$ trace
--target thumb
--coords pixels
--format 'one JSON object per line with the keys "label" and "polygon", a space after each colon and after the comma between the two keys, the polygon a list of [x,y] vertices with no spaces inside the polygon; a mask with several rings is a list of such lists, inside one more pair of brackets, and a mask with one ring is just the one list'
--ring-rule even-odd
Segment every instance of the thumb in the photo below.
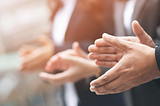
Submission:
{"label": "thumb", "polygon": [[133,31],[139,39],[142,44],[146,44],[146,45],[154,47],[155,45],[152,39],[144,30],[140,25],[138,22],[139,21],[134,20],[132,23],[132,29]]}
{"label": "thumb", "polygon": [[87,58],[87,53],[83,50],[81,48],[78,42],[74,42],[72,46],[72,50],[73,48],[76,52],[76,54],[77,54],[81,57]]}
{"label": "thumb", "polygon": [[106,41],[108,44],[113,46],[117,48],[123,50],[121,51],[127,52],[129,49],[130,44],[131,46],[131,42],[129,42],[117,37],[109,35],[109,34],[104,33],[102,36],[104,41]]}
{"label": "thumb", "polygon": [[66,84],[64,83],[69,82],[68,78],[69,80],[69,75],[68,71],[64,71],[64,72],[56,74],[50,74],[45,72],[41,72],[39,75],[40,77],[46,80],[55,84]]}

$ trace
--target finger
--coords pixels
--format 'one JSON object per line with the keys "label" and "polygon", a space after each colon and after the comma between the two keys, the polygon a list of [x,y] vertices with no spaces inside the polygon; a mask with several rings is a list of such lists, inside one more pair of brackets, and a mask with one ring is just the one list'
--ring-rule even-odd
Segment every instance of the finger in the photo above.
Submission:
{"label": "finger", "polygon": [[115,54],[117,50],[115,47],[110,46],[102,47],[98,47],[94,45],[90,45],[89,47],[89,51],[95,53],[99,53],[104,54],[108,53],[109,54]]}
{"label": "finger", "polygon": [[97,92],[94,92],[98,95],[105,95],[110,94],[114,94],[122,92],[125,92],[123,91],[116,91],[112,90],[108,91],[109,90],[102,92],[95,91]]}
{"label": "finger", "polygon": [[98,52],[98,48],[93,44],[94,45],[90,45],[88,48],[88,51],[91,52]]}
{"label": "finger", "polygon": [[23,45],[18,51],[21,56],[24,56],[30,53],[36,49],[37,47],[29,45]]}
{"label": "finger", "polygon": [[117,61],[118,60],[118,56],[115,54],[100,54],[94,53],[90,53],[89,55],[90,59],[101,61],[104,61],[102,60],[107,61]]}
{"label": "finger", "polygon": [[[21,67],[21,71],[29,71],[27,72],[35,71],[40,68],[36,67],[38,66],[38,63],[34,62],[35,63],[31,63],[30,61],[26,61],[22,63]],[[40,67],[40,66],[39,65],[39,67]]]}
{"label": "finger", "polygon": [[74,42],[72,45],[72,47],[76,52],[76,53],[85,58],[87,57],[87,53],[83,50],[81,48],[78,42]]}
{"label": "finger", "polygon": [[100,61],[96,60],[95,63],[100,66],[108,67],[112,67],[116,65],[117,63],[117,61]]}
{"label": "finger", "polygon": [[32,51],[29,51],[25,49],[22,48],[18,50],[18,54],[21,56],[24,56],[30,53]]}
{"label": "finger", "polygon": [[109,44],[117,48],[123,50],[121,51],[128,52],[126,51],[130,50],[130,45],[132,48],[132,43],[124,40],[117,37],[112,36],[104,33],[103,36],[103,40],[104,40]]}
{"label": "finger", "polygon": [[112,91],[100,92],[94,92],[98,95],[104,95],[111,94],[115,94],[120,93],[126,91],[125,89],[121,91]]}
{"label": "finger", "polygon": [[56,74],[50,74],[43,72],[40,73],[39,76],[44,79],[50,81],[54,83],[63,84],[67,82],[69,82],[68,78],[69,80],[69,76],[67,72],[67,71],[64,72]]}
{"label": "finger", "polygon": [[107,90],[102,92],[101,91],[97,91],[93,90],[95,89],[92,85],[90,88],[91,93],[92,92],[94,92],[98,95],[105,95],[110,93],[108,92],[112,92]]}
{"label": "finger", "polygon": [[94,92],[98,95],[105,95],[109,94],[109,92]]}
{"label": "finger", "polygon": [[124,84],[124,83],[120,77],[117,77],[117,78],[108,83],[105,84],[101,86],[96,86],[91,89],[92,91],[97,92],[110,92],[114,91],[115,88],[119,87],[119,86]]}
{"label": "finger", "polygon": [[96,87],[101,86],[110,82],[119,77],[119,73],[117,72],[118,68],[118,66],[116,67],[114,67],[107,71],[107,72],[97,79],[91,82],[90,85]]}
{"label": "finger", "polygon": [[98,39],[95,41],[95,45],[98,47],[105,47],[103,46],[107,47],[105,46],[111,46],[101,38],[99,39]]}
{"label": "finger", "polygon": [[[116,88],[112,90],[107,90],[102,92],[100,91],[95,91],[96,94],[99,95],[114,94],[124,92],[133,88],[133,86],[129,86],[125,84],[123,84],[121,85]],[[92,87],[90,87],[90,90],[92,90]],[[94,87],[94,89],[95,89],[95,88]]]}
{"label": "finger", "polygon": [[56,55],[52,57],[47,63],[45,69],[47,72],[53,72],[55,70],[61,70],[62,71],[68,68],[68,64],[64,61],[62,57],[58,55]]}
{"label": "finger", "polygon": [[132,23],[132,27],[133,31],[139,39],[142,44],[149,44],[149,42],[152,42],[153,47],[155,47],[155,45],[153,41],[152,40],[152,39],[144,30],[140,25],[138,22],[139,21],[134,20]]}
{"label": "finger", "polygon": [[112,90],[116,92],[117,91],[122,91],[120,92],[128,90],[132,88],[132,86],[127,84],[123,84],[114,89]]}

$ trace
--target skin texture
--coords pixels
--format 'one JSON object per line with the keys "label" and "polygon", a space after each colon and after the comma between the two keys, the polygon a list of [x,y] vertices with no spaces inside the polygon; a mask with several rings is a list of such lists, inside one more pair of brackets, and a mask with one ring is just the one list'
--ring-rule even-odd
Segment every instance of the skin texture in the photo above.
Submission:
{"label": "skin texture", "polygon": [[[79,44],[75,43],[73,45],[73,49],[64,51],[60,53],[59,53],[51,58],[48,62],[46,66],[46,72],[42,72],[40,73],[40,77],[46,80],[51,83],[58,84],[62,85],[68,82],[76,82],[83,78],[89,77],[91,76],[95,76],[97,72],[98,69],[99,71],[99,67],[92,61],[93,60],[87,59],[87,55],[83,50],[79,48]],[[61,70],[62,72],[55,74],[50,74],[53,73],[57,70]]]}
{"label": "skin texture", "polygon": [[[116,52],[110,52],[111,55],[112,54],[120,58],[118,59],[112,58],[110,60],[106,59],[103,60],[104,63],[107,62],[111,62],[116,61],[117,63],[109,70],[103,75],[89,84],[91,85],[90,89],[92,92],[96,92],[96,94],[101,95],[107,94],[111,94],[123,92],[130,89],[134,87],[150,81],[154,79],[160,75],[155,58],[155,46],[153,41],[146,32],[142,29],[137,21],[134,21],[132,25],[134,33],[137,35],[137,40],[133,41],[130,37],[128,42],[127,39],[115,37],[107,34],[103,34],[103,41],[106,42],[104,47],[108,47],[109,44],[109,46],[119,50],[122,51],[122,58],[119,57]],[[96,53],[100,55],[102,51],[97,45],[98,40],[95,45],[98,49],[96,49],[100,51],[96,52]],[[92,49],[96,47],[92,46],[91,46],[89,48],[90,52],[93,52]],[[88,56],[92,59],[92,53]],[[97,61],[99,58],[101,62],[100,56],[97,56]],[[106,64],[102,64],[105,66],[109,66]],[[105,52],[105,54],[109,54],[108,52]]]}
{"label": "skin texture", "polygon": [[45,66],[47,62],[54,53],[54,45],[50,39],[46,36],[42,35],[44,36],[39,36],[37,39],[37,41],[42,45],[39,47],[37,47],[29,45],[24,45],[19,49],[19,53],[21,57],[21,66],[20,70],[23,71],[31,72],[39,69],[44,69]]}

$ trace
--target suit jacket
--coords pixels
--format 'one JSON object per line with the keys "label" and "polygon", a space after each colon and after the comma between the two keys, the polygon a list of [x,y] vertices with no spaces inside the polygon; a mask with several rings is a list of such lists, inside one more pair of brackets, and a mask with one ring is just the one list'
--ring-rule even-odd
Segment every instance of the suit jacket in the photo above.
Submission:
{"label": "suit jacket", "polygon": [[157,47],[155,51],[155,55],[157,63],[157,65],[160,71],[160,46],[158,47]]}
{"label": "suit jacket", "polygon": [[[157,34],[157,29],[160,24],[160,0],[137,0],[136,5],[135,3],[135,8],[132,16],[132,20],[136,20],[139,21],[140,24],[144,29],[152,38],[154,40],[160,39],[160,35]],[[132,32],[131,35],[134,35],[133,31],[130,32]],[[131,28],[130,30],[132,30]]]}
{"label": "suit jacket", "polygon": [[[135,7],[135,9],[132,18],[134,20],[138,20],[140,24],[144,29],[152,38],[155,42],[158,42],[160,38],[160,34],[158,34],[158,29],[160,25],[160,0],[137,0]],[[155,80],[157,81],[152,81],[134,88],[131,90],[133,103],[133,106],[160,106],[160,99],[159,101],[160,95],[160,90],[158,86],[160,85],[160,80]],[[133,32],[130,34],[133,35]]]}
{"label": "suit jacket", "polygon": [[[87,1],[83,0],[78,0],[74,10],[71,17],[65,36],[65,43],[63,46],[59,47],[57,46],[56,48],[57,52],[70,48],[71,48],[71,46],[74,41],[78,41],[80,44],[81,48],[87,52],[88,52],[88,47],[91,43],[92,45],[96,39],[101,38],[103,33],[108,33],[112,34],[114,33],[114,29],[113,10],[113,0],[101,0],[99,5],[91,5],[91,6],[86,4],[81,5],[81,3],[85,3]],[[122,95],[123,94],[110,95],[98,96],[94,93],[93,93],[89,90],[90,86],[89,84],[92,79],[95,79],[95,77],[91,77],[93,78],[89,78],[83,79],[75,84],[76,88],[79,98],[79,106],[124,106]],[[89,9],[86,8],[90,7],[89,8]]]}

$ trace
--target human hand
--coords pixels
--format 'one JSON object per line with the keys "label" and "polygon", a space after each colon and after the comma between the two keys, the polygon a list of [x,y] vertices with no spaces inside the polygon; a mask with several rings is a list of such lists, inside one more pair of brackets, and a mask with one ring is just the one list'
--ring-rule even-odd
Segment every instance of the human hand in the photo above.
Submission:
{"label": "human hand", "polygon": [[[50,64],[47,65],[48,68],[46,70],[47,72],[42,72],[40,73],[40,77],[52,83],[61,84],[59,85],[64,84],[68,82],[76,82],[84,78],[96,75],[96,74],[99,69],[99,68],[94,62],[94,61],[88,59],[80,58],[82,57],[72,56],[71,55],[65,56],[55,55],[55,57],[54,55],[50,61]],[[62,70],[62,72],[60,73],[55,74],[51,74],[48,72],[53,72],[52,73],[57,70]]]}
{"label": "human hand", "polygon": [[[124,52],[124,54],[122,58],[114,67],[109,70],[103,75],[97,79],[91,82],[90,86],[91,84],[90,90],[94,92],[99,95],[110,94],[123,92],[130,89],[134,87],[150,81],[154,79],[160,75],[159,68],[158,70],[157,64],[155,58],[155,48],[150,47],[143,44],[136,43],[128,41],[118,38],[105,34],[103,36],[103,40],[107,42],[107,44],[108,44],[117,48]],[[145,39],[149,35],[145,34],[140,34],[141,36],[141,38],[138,34],[138,38],[141,39],[144,37]]]}
{"label": "human hand", "polygon": [[20,70],[23,71],[34,71],[38,69],[42,69],[46,66],[45,65],[49,59],[54,53],[54,45],[50,39],[46,36],[41,36],[37,38],[37,41],[41,43],[42,46],[38,47],[27,45],[21,47],[19,51],[19,53],[21,57],[21,59],[22,61]]}
{"label": "human hand", "polygon": [[[94,63],[94,61],[87,59],[86,56],[85,52],[80,48],[78,43],[74,43],[73,45],[73,49],[64,51],[59,53],[51,58],[47,64],[46,67],[46,71],[48,72],[41,72],[40,75],[41,78],[45,79],[50,82],[60,84],[65,84],[67,82],[75,82],[81,79],[92,76],[97,75],[97,71],[98,73],[100,70],[98,66]],[[56,70],[60,70],[63,72],[55,74],[51,74],[49,73],[54,73]]]}
{"label": "human hand", "polygon": [[[78,42],[74,42],[72,45],[72,49],[70,49],[65,51],[59,52],[63,55],[64,54],[67,54],[80,57],[88,59],[88,55],[80,46]],[[68,53],[65,52],[68,51]],[[63,53],[64,52],[66,53]]]}
{"label": "human hand", "polygon": [[[89,50],[91,53],[89,54],[89,58],[92,59],[97,60],[95,61],[97,65],[108,67],[112,67],[117,64],[117,63],[122,57],[124,53],[123,51],[110,45],[102,39],[99,39],[95,41],[95,45],[93,45],[89,46]],[[144,44],[147,45],[151,47],[155,48],[155,45],[152,39],[143,29],[139,24],[137,21],[133,21],[132,26],[133,31],[137,37],[130,37],[132,36],[126,37],[117,37],[128,41]],[[144,36],[147,35],[149,36]]]}

